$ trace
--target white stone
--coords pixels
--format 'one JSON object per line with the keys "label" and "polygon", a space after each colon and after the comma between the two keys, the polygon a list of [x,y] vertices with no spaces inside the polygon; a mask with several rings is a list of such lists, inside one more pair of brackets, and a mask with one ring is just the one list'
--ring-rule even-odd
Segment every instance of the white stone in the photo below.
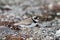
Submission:
{"label": "white stone", "polygon": [[11,9],[13,8],[8,5],[5,5],[4,8],[8,8]]}
{"label": "white stone", "polygon": [[60,29],[58,30],[57,30],[55,35],[58,37],[60,36]]}
{"label": "white stone", "polygon": [[60,2],[56,3],[59,5],[60,5]]}
{"label": "white stone", "polygon": [[60,13],[57,13],[57,15],[60,15]]}
{"label": "white stone", "polygon": [[52,9],[53,5],[54,4],[50,4],[48,5],[49,9]]}

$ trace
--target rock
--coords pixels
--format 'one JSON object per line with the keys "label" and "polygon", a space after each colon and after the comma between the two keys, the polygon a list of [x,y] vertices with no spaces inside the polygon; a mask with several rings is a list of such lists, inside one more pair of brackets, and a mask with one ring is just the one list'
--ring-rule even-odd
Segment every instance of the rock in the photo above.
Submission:
{"label": "rock", "polygon": [[[6,40],[25,40],[21,37],[19,36],[15,36],[14,34],[12,35],[7,35]],[[13,37],[13,35],[14,35],[14,36]]]}
{"label": "rock", "polygon": [[4,26],[0,26],[0,39],[2,37],[2,33],[4,33],[5,37],[7,34],[13,34],[15,32],[9,28]]}
{"label": "rock", "polygon": [[25,40],[33,40],[33,37],[30,37]]}
{"label": "rock", "polygon": [[11,9],[13,8],[8,5],[6,5],[2,8],[6,8]]}
{"label": "rock", "polygon": [[60,13],[57,13],[57,15],[60,15]]}
{"label": "rock", "polygon": [[51,22],[41,22],[43,23],[39,24],[41,27],[51,27]]}
{"label": "rock", "polygon": [[55,40],[59,40],[59,38],[55,38]]}
{"label": "rock", "polygon": [[56,17],[60,19],[60,13],[59,12],[55,14],[58,16]]}
{"label": "rock", "polygon": [[39,17],[41,21],[50,21],[54,19],[55,17],[56,16],[51,13],[47,12],[46,13],[42,13],[42,16]]}
{"label": "rock", "polygon": [[60,35],[60,29],[56,31],[56,36],[59,37]]}
{"label": "rock", "polygon": [[49,4],[48,7],[50,9],[52,9],[53,5],[54,4]]}
{"label": "rock", "polygon": [[59,5],[60,5],[60,2],[56,3]]}
{"label": "rock", "polygon": [[8,6],[10,5],[6,5],[1,7],[0,8],[3,12],[6,11],[12,10],[12,7]]}

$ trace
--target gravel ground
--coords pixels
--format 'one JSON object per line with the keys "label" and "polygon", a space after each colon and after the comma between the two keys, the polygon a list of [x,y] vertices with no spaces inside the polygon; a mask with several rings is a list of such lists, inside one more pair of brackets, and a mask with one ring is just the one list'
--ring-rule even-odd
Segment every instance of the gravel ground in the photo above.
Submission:
{"label": "gravel ground", "polygon": [[[38,0],[39,2],[32,0],[28,0],[27,2],[27,0],[23,2],[20,2],[20,0],[18,1],[13,1],[15,2],[11,1],[6,2],[8,3],[4,2],[7,0],[4,1],[0,0],[3,2],[0,2],[0,40],[60,40],[59,38],[60,36],[60,2],[54,2],[51,0],[49,3],[48,0],[44,0],[46,1],[42,0],[40,3],[40,0]],[[12,3],[9,3],[10,2]],[[47,4],[48,3],[50,4]]]}

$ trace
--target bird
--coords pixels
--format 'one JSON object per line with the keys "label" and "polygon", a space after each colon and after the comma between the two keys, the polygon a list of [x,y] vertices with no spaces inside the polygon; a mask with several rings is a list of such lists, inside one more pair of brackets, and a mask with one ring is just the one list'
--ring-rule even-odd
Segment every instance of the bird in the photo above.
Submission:
{"label": "bird", "polygon": [[20,22],[13,24],[16,25],[28,25],[32,23],[34,21],[30,18],[22,20]]}

